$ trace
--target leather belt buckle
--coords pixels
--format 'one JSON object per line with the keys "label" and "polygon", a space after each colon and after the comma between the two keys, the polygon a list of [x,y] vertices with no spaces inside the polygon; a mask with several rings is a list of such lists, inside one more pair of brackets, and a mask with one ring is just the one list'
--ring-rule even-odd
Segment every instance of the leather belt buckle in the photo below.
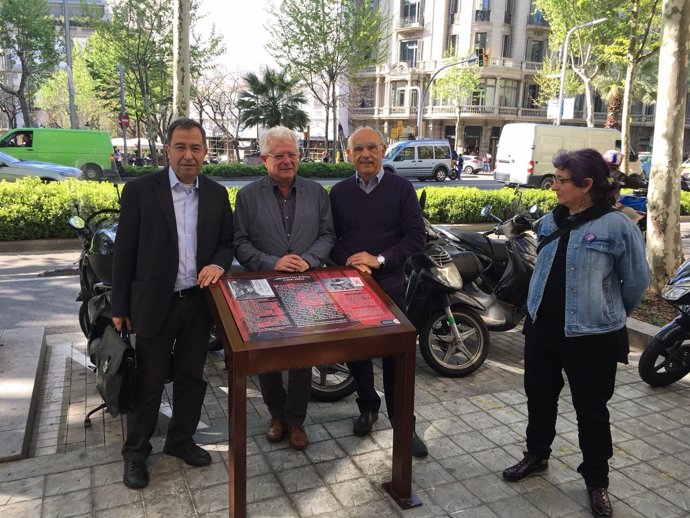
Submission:
{"label": "leather belt buckle", "polygon": [[185,298],[196,293],[199,288],[197,286],[193,286],[193,287],[188,288],[174,292],[173,294],[175,298]]}

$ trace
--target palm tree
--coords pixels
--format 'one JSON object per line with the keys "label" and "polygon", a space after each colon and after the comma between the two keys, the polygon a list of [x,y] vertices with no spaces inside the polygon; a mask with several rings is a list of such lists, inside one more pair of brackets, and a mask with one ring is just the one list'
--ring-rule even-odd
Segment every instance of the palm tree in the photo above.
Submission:
{"label": "palm tree", "polygon": [[282,125],[292,129],[304,130],[309,123],[309,115],[299,107],[306,102],[306,97],[302,92],[297,90],[298,80],[289,77],[287,71],[278,72],[267,67],[263,72],[263,77],[259,78],[255,73],[249,73],[243,78],[246,83],[246,89],[240,93],[237,105],[241,109],[240,118],[240,123],[250,126],[271,127]]}

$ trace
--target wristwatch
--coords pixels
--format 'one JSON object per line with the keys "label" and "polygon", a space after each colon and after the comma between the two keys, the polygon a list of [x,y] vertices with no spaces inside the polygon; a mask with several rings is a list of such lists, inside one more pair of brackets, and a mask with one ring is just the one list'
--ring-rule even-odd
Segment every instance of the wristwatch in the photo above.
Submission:
{"label": "wristwatch", "polygon": [[379,264],[379,267],[384,267],[385,265],[385,258],[383,255],[379,254],[376,258]]}

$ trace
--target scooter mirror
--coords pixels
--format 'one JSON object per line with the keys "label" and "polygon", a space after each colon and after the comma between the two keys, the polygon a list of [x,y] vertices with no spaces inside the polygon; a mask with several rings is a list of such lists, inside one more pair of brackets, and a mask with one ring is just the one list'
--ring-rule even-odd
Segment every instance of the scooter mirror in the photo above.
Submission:
{"label": "scooter mirror", "polygon": [[76,215],[69,218],[68,223],[71,227],[77,230],[81,230],[85,228],[85,220],[81,217]]}
{"label": "scooter mirror", "polygon": [[492,205],[490,203],[482,208],[480,213],[482,217],[486,217],[486,216],[490,215],[491,209],[492,209]]}

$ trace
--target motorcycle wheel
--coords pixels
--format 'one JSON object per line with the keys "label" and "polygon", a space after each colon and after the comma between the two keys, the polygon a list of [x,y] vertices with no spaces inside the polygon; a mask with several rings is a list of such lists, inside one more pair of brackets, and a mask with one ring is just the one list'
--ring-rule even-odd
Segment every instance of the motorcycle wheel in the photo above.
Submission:
{"label": "motorcycle wheel", "polygon": [[452,168],[448,176],[449,179],[452,180],[456,180],[457,178],[457,170],[456,168]]}
{"label": "motorcycle wheel", "polygon": [[684,344],[685,340],[690,340],[690,331],[686,331],[674,337],[673,341],[661,341],[654,338],[644,350],[640,358],[638,369],[641,379],[651,386],[658,387],[666,386],[683,378],[690,372],[690,344]]}
{"label": "motorcycle wheel", "polygon": [[489,336],[487,328],[479,316],[473,311],[467,308],[453,307],[452,312],[461,335],[462,345],[458,347],[453,346],[453,337],[451,329],[444,311],[436,311],[425,323],[420,333],[419,343],[422,356],[430,367],[440,374],[449,377],[461,377],[469,375],[480,367],[486,359],[489,349]]}
{"label": "motorcycle wheel", "polygon": [[311,395],[317,400],[327,402],[331,402],[338,401],[354,393],[356,389],[354,377],[350,373],[345,363],[337,363],[312,367]]}
{"label": "motorcycle wheel", "polygon": [[79,309],[79,315],[78,315],[80,327],[82,331],[86,338],[89,338],[91,325],[88,313],[88,302],[83,302]]}

